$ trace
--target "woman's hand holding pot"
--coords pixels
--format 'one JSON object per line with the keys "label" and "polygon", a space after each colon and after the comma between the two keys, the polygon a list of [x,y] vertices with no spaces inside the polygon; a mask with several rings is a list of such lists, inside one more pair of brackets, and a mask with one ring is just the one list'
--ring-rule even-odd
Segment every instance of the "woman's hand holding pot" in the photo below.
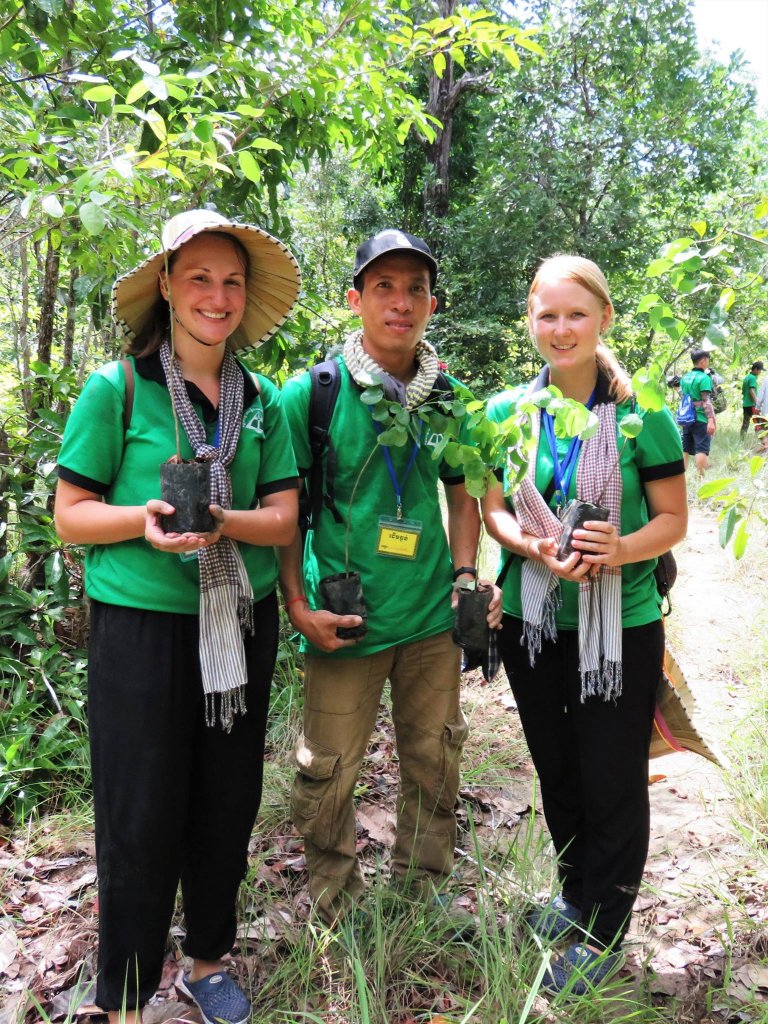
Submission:
{"label": "woman's hand holding pot", "polygon": [[584,562],[593,567],[598,567],[602,565],[619,566],[623,564],[622,549],[622,538],[614,525],[608,522],[594,521],[589,521],[584,523],[582,527],[575,530],[573,534],[573,548],[580,553]]}

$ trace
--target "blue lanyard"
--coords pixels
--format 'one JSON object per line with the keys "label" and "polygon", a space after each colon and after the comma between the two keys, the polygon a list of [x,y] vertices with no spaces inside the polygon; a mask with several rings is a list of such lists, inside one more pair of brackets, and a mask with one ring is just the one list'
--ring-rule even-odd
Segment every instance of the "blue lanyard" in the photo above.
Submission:
{"label": "blue lanyard", "polygon": [[[402,494],[420,448],[420,443],[417,439],[414,443],[402,481],[398,480],[391,457],[389,446],[381,445],[388,472],[393,485],[396,498],[396,518],[399,520],[403,518]],[[381,434],[384,429],[378,421],[373,421],[377,434]]]}
{"label": "blue lanyard", "polygon": [[[553,462],[553,472],[555,487],[555,496],[558,507],[564,508],[579,455],[582,442],[579,437],[574,437],[571,441],[564,459],[561,463],[557,449],[557,442],[554,427],[554,419],[546,410],[542,410],[542,420],[552,456]],[[595,391],[593,390],[586,404],[587,409],[591,409],[594,403]]]}

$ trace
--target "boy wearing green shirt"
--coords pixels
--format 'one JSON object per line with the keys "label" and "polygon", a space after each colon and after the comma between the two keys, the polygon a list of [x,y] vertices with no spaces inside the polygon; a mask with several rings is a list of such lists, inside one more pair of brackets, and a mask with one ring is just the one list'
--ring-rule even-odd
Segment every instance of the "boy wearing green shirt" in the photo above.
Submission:
{"label": "boy wearing green shirt", "polygon": [[746,435],[753,415],[758,411],[757,391],[759,374],[763,371],[764,365],[761,361],[757,361],[752,364],[750,371],[744,378],[742,383],[743,403],[743,420],[740,432],[742,438]]}
{"label": "boy wearing green shirt", "polygon": [[[389,678],[400,772],[396,839],[392,853],[393,876],[402,884],[440,884],[452,872],[456,834],[455,803],[459,782],[459,763],[468,728],[460,710],[460,651],[451,639],[453,582],[474,578],[480,520],[477,502],[467,494],[462,478],[431,453],[440,438],[432,436],[402,447],[379,446],[370,408],[360,401],[362,383],[375,374],[389,400],[415,410],[433,395],[440,370],[435,350],[422,339],[435,305],[436,260],[423,240],[397,230],[384,230],[358,247],[347,301],[362,321],[362,330],[348,338],[337,360],[341,383],[329,427],[329,446],[324,455],[323,477],[327,480],[328,450],[334,451],[333,491],[337,516],[323,506],[308,536],[303,558],[299,541],[281,552],[281,585],[291,623],[304,637],[305,658],[303,734],[296,748],[297,771],[291,798],[293,821],[304,837],[311,896],[319,914],[328,922],[363,893],[363,877],[356,858],[354,796],[360,766],[375,723],[384,684]],[[367,608],[366,635],[346,639],[337,635],[362,624],[361,617],[324,611],[318,590],[320,579],[348,570],[359,573]],[[282,396],[300,471],[306,477],[313,463],[309,439],[310,378],[307,372],[287,383]],[[444,485],[448,516],[448,537],[443,529],[437,484]],[[500,594],[495,592],[488,623],[497,625],[501,617]],[[386,541],[398,524],[397,544]]]}
{"label": "boy wearing green shirt", "polygon": [[693,350],[690,355],[694,367],[682,377],[680,383],[681,393],[692,398],[696,416],[694,422],[683,424],[681,430],[685,465],[687,469],[689,457],[693,455],[699,476],[703,476],[708,466],[708,458],[712,438],[716,430],[716,418],[711,398],[712,394],[712,381],[707,371],[711,355],[706,350]]}

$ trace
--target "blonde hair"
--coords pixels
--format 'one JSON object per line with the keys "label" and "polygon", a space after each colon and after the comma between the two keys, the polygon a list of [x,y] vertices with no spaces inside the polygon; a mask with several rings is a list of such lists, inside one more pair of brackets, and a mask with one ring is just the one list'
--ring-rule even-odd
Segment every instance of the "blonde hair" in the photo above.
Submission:
{"label": "blonde hair", "polygon": [[[532,299],[543,283],[566,280],[574,282],[589,291],[598,301],[604,310],[609,307],[613,318],[613,307],[606,278],[597,264],[590,260],[580,256],[564,254],[558,254],[543,261],[539,267],[530,288],[528,298],[528,313],[530,318],[532,310]],[[614,354],[604,341],[600,340],[596,350],[596,359],[599,370],[608,378],[610,395],[617,401],[627,401],[632,395],[631,381]]]}

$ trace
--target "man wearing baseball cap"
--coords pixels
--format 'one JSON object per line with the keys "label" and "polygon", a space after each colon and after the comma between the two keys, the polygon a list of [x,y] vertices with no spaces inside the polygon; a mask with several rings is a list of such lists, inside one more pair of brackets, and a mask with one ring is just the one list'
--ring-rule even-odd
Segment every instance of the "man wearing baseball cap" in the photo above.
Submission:
{"label": "man wearing baseball cap", "polygon": [[753,415],[757,412],[759,407],[757,399],[758,376],[764,369],[763,361],[755,361],[751,366],[750,370],[743,379],[742,386],[743,398],[742,402],[743,412],[743,419],[740,432],[741,437],[745,437],[749,428]]}
{"label": "man wearing baseball cap", "polygon": [[[384,683],[389,679],[400,772],[396,838],[391,854],[394,882],[415,893],[441,885],[452,872],[456,834],[455,803],[459,782],[459,763],[468,728],[460,708],[460,652],[452,641],[452,583],[475,579],[480,520],[476,501],[467,494],[462,476],[432,453],[442,436],[426,431],[401,447],[377,445],[377,423],[361,397],[363,387],[378,379],[387,399],[413,411],[436,398],[451,399],[455,381],[440,372],[436,351],[422,337],[437,303],[433,292],[439,266],[425,241],[403,231],[387,229],[364,241],[356,251],[348,303],[362,321],[362,329],[348,337],[336,362],[341,384],[330,421],[328,448],[323,455],[323,479],[335,478],[310,526],[302,564],[300,542],[282,552],[281,585],[290,621],[303,636],[306,655],[303,732],[296,749],[297,770],[291,800],[294,823],[304,837],[311,896],[319,916],[330,922],[361,897],[365,884],[356,856],[354,797],[360,766],[375,724]],[[300,473],[307,479],[314,461],[310,443],[311,374],[305,373],[287,383],[282,402],[290,424]],[[348,570],[359,573],[368,618],[324,610],[320,590],[325,580]],[[437,484],[444,485],[448,514],[448,537],[443,529]],[[488,624],[498,626],[501,606],[495,593]]]}

